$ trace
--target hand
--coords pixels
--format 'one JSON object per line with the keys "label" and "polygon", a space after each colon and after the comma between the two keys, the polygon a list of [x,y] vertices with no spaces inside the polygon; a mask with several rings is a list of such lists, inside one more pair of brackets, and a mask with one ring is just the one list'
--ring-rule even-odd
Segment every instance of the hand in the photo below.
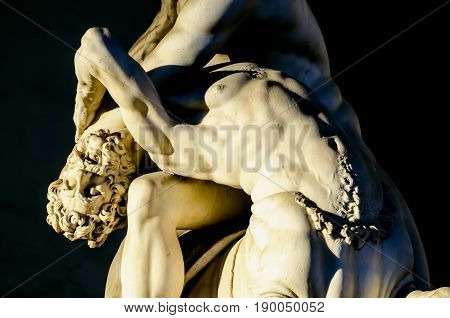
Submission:
{"label": "hand", "polygon": [[92,38],[96,36],[95,32],[106,32],[100,29],[89,29],[82,38],[81,42],[81,46],[77,51],[75,55],[75,71],[78,81],[75,102],[74,120],[76,127],[76,132],[75,141],[78,141],[84,131],[92,122],[95,117],[96,112],[100,106],[106,89],[102,83],[96,78],[92,74],[95,67],[95,59],[90,55],[93,50],[89,49],[93,42]]}

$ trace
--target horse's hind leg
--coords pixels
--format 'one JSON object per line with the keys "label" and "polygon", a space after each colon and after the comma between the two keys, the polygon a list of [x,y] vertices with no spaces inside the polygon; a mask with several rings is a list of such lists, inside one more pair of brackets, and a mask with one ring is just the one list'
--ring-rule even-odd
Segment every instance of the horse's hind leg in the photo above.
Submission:
{"label": "horse's hind leg", "polygon": [[[315,264],[321,252],[316,247],[316,233],[309,220],[306,211],[295,202],[295,198],[293,193],[286,192],[274,195],[254,203],[252,207],[252,215],[248,229],[243,239],[231,250],[224,267],[219,293],[219,297],[310,297],[317,293],[310,288]],[[317,280],[317,286],[322,285]]]}

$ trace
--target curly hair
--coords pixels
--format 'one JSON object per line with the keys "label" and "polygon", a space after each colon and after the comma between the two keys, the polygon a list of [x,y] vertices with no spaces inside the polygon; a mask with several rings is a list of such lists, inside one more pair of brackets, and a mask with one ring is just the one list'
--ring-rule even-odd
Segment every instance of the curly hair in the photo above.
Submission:
{"label": "curly hair", "polygon": [[[136,171],[136,167],[124,144],[120,133],[111,133],[107,130],[101,129],[80,140],[75,146],[67,159],[67,163],[63,171],[69,166],[75,165],[77,168],[103,176],[113,193],[110,202],[102,205],[97,215],[87,215],[74,211],[68,211],[63,205],[60,197],[60,193],[63,182],[61,178],[51,183],[48,189],[47,222],[57,233],[61,233],[70,240],[87,239],[89,247],[93,248],[101,246],[111,232],[115,229],[124,227],[126,223],[126,214],[127,192],[130,184]],[[101,138],[102,142],[100,151],[101,155],[89,153],[89,143],[95,139]]]}

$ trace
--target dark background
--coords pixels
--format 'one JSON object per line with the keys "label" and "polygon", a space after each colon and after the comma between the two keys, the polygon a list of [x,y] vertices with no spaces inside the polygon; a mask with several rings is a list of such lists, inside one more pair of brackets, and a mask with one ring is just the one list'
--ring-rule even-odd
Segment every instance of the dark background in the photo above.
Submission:
{"label": "dark background", "polygon": [[[15,288],[9,295],[17,297],[102,297],[108,267],[124,233],[114,233],[102,248],[93,251],[83,246],[56,263],[51,264],[81,243],[72,243],[56,233],[45,223],[47,185],[57,177],[73,144],[74,128],[72,120],[76,82],[73,67],[74,51],[34,25],[0,2],[0,96],[1,140],[0,165],[1,169],[0,230],[0,296]],[[446,149],[448,142],[446,131],[449,124],[446,112],[449,102],[448,73],[449,5],[419,24],[337,78],[345,97],[354,107],[360,117],[364,138],[381,164],[393,178],[409,204],[423,239],[430,265],[432,282],[435,286],[450,285],[449,261],[444,256],[449,253],[447,229],[449,221],[447,180],[449,176]],[[310,2],[323,31],[328,46],[333,74],[338,73],[446,1],[334,1],[316,0]],[[8,0],[9,4],[50,31],[76,49],[79,45],[79,40],[86,29],[93,26],[108,26],[125,47],[129,47],[149,25],[159,5],[158,0],[96,1],[20,1]]]}

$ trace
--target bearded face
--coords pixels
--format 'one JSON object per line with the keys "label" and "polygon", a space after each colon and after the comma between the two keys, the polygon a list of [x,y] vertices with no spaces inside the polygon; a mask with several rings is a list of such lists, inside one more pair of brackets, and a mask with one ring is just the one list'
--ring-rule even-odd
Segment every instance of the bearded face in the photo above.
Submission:
{"label": "bearded face", "polygon": [[56,232],[61,233],[70,240],[87,239],[89,247],[93,248],[101,245],[113,230],[124,226],[126,222],[127,191],[136,170],[135,166],[120,133],[111,133],[107,130],[100,130],[83,138],[77,143],[69,156],[66,164],[58,180],[50,184],[48,194],[49,203],[47,205],[47,223],[53,227]]}

